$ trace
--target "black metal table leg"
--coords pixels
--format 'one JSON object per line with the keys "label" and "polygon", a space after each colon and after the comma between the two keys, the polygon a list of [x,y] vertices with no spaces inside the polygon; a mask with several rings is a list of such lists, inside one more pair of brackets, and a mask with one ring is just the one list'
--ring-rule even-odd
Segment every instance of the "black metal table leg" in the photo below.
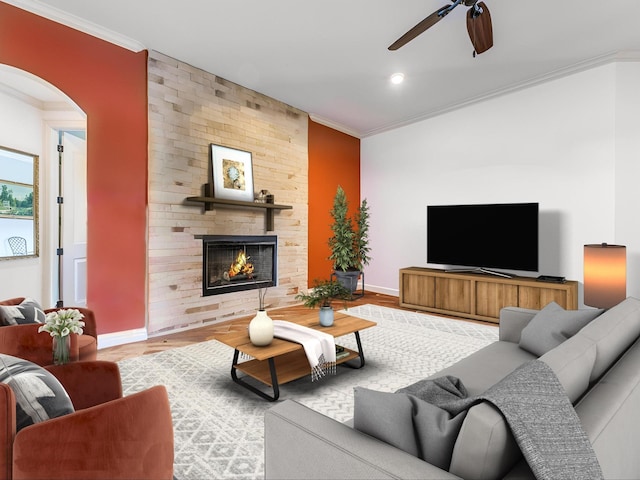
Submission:
{"label": "black metal table leg", "polygon": [[356,340],[358,352],[357,351],[360,362],[359,365],[355,365],[351,364],[352,360],[345,362],[344,365],[346,365],[352,368],[359,369],[365,366],[365,359],[361,342],[359,331],[354,332],[354,333]]}
{"label": "black metal table leg", "polygon": [[239,351],[235,348],[231,370],[231,375],[234,382],[255,393],[268,401],[276,401],[279,397],[279,387],[275,365],[274,358],[270,358],[268,359],[273,391],[273,395],[269,395],[269,394],[260,390],[254,386],[244,381],[242,378],[238,377],[236,370],[236,366],[238,361]]}

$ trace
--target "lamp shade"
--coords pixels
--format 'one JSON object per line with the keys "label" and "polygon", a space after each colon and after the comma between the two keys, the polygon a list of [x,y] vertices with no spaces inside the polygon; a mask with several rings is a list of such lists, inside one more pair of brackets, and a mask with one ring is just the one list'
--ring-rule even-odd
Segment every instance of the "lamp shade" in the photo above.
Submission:
{"label": "lamp shade", "polygon": [[584,301],[585,305],[601,308],[609,308],[619,303],[626,298],[626,246],[602,244],[584,245]]}

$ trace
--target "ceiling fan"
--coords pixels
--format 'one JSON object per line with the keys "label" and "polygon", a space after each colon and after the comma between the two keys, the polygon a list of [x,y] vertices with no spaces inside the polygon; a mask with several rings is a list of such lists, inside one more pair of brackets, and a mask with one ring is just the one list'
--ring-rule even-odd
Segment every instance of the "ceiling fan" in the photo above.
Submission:
{"label": "ceiling fan", "polygon": [[388,49],[393,51],[398,49],[417,37],[438,22],[459,5],[463,4],[469,8],[467,14],[467,30],[474,49],[473,55],[482,53],[489,49],[493,46],[493,39],[491,18],[489,10],[484,2],[476,0],[452,0],[453,3],[442,7],[424,19],[388,47]]}

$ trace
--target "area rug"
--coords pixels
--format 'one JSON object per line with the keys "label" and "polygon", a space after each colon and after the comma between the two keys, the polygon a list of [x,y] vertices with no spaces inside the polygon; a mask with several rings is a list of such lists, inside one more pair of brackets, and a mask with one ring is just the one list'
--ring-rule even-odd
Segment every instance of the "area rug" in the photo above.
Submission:
{"label": "area rug", "polygon": [[[226,479],[260,479],[264,475],[263,426],[264,411],[274,405],[234,383],[229,376],[233,349],[214,340],[119,362],[125,396],[159,384],[166,386],[170,400],[174,426],[175,448],[175,477],[179,480]],[[391,392],[432,374],[498,339],[498,327],[366,304],[348,309],[347,314],[378,322],[378,326],[360,332],[366,363],[365,368],[358,370],[340,366],[336,375],[314,382],[308,377],[280,386],[280,401],[292,399],[341,422],[351,419],[353,412],[353,386],[361,386]],[[354,335],[337,338],[336,343],[356,349]]]}

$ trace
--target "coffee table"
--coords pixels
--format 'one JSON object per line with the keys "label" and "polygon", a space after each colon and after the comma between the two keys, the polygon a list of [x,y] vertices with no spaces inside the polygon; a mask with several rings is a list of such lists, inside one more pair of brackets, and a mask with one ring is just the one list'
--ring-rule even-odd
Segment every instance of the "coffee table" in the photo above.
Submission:
{"label": "coffee table", "polygon": [[[310,374],[310,367],[302,345],[275,337],[270,345],[261,347],[254,346],[250,341],[246,328],[242,328],[236,331],[214,335],[212,338],[234,348],[231,370],[231,376],[233,381],[269,401],[276,401],[280,396],[279,386],[298,379]],[[269,314],[274,319],[289,321],[327,333],[335,337],[351,334],[355,335],[357,346],[357,351],[345,349],[349,354],[337,360],[335,364],[344,364],[353,368],[362,368],[365,364],[365,360],[359,333],[362,330],[375,326],[376,322],[365,320],[342,313],[335,312],[334,323],[331,327],[322,327],[319,323],[318,310],[303,314],[292,314],[282,318],[276,314]],[[245,381],[243,376],[250,376],[273,390],[273,394],[268,393]],[[238,363],[240,353],[253,358],[247,361]],[[242,377],[238,376],[238,371],[245,373]],[[358,359],[358,363],[351,362]]]}

